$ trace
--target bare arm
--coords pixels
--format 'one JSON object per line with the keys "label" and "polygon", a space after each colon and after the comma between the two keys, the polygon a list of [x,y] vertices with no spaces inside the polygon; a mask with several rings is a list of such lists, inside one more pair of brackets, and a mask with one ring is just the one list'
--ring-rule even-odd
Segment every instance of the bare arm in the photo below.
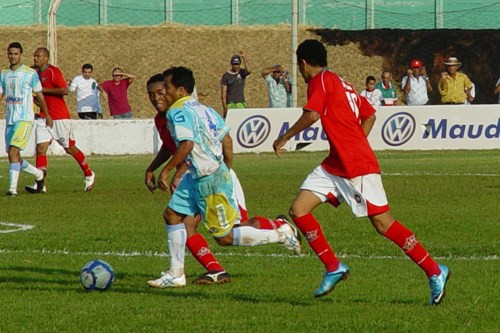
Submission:
{"label": "bare arm", "polygon": [[226,118],[228,110],[227,107],[227,86],[221,86],[221,100],[223,111],[223,115],[222,115],[224,119]]}
{"label": "bare arm", "polygon": [[169,188],[168,177],[170,171],[185,161],[188,156],[192,150],[194,146],[194,142],[192,141],[186,140],[181,142],[174,154],[170,159],[166,165],[162,170],[159,176],[158,182],[158,186],[162,191],[167,192]]}
{"label": "bare arm", "polygon": [[165,145],[162,145],[159,151],[156,156],[145,171],[145,184],[152,193],[156,188],[156,183],[154,173],[154,171],[158,169],[162,164],[166,162],[171,155],[170,151],[166,147]]}
{"label": "bare arm", "polygon": [[51,127],[53,126],[53,122],[49,114],[46,102],[44,96],[42,92],[37,92],[35,94],[37,101],[39,108],[40,106],[40,111],[44,113],[45,114],[46,124],[47,126]]}
{"label": "bare arm", "polygon": [[410,93],[411,89],[411,81],[412,71],[410,68],[407,72],[406,81],[404,86],[403,89],[407,94]]}
{"label": "bare arm", "polygon": [[273,71],[275,67],[273,66],[269,67],[267,67],[263,69],[262,68],[261,75],[264,79],[265,78]]}
{"label": "bare arm", "polygon": [[285,151],[282,149],[286,142],[296,135],[312,125],[320,118],[320,114],[316,112],[307,110],[304,109],[303,113],[301,116],[289,130],[275,140],[273,144],[273,148],[277,156],[280,157],[280,154]]}
{"label": "bare arm", "polygon": [[232,168],[233,154],[233,146],[232,139],[229,133],[227,133],[224,137],[221,142],[222,143],[222,147],[224,159],[224,161],[228,168]]}
{"label": "bare arm", "polygon": [[243,59],[244,67],[248,74],[252,73],[251,72],[251,70],[249,62],[244,52],[242,51],[240,51],[239,54],[242,59]]}
{"label": "bare arm", "polygon": [[361,123],[361,127],[363,128],[363,132],[364,130],[366,136],[368,136],[372,129],[375,122],[376,118],[375,114],[372,114],[372,115],[363,121]]}
{"label": "bare arm", "polygon": [[60,88],[48,88],[44,87],[43,86],[42,91],[44,94],[48,94],[55,95],[64,96],[68,94],[68,87]]}

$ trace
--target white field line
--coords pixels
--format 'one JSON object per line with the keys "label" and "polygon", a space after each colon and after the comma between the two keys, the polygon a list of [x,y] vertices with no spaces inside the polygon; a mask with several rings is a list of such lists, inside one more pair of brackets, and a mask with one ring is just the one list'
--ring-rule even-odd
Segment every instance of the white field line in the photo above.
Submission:
{"label": "white field line", "polygon": [[[18,250],[0,249],[0,254],[34,254],[57,255],[68,255],[89,256],[104,257],[102,256],[119,257],[155,257],[166,258],[170,256],[165,252],[149,251],[108,251],[104,252],[92,251],[72,251],[65,249],[60,250],[54,249],[44,249],[38,250],[34,249]],[[214,254],[219,257],[256,257],[279,258],[301,258],[297,256],[286,254],[272,254],[250,253],[218,252]],[[478,256],[462,256],[449,255],[433,257],[438,260],[474,261],[495,261],[500,260],[500,255]],[[341,253],[336,256],[342,259],[347,258],[374,260],[407,260],[408,258],[404,256],[388,256],[362,255]],[[306,255],[302,255],[301,257],[316,257],[310,253]]]}

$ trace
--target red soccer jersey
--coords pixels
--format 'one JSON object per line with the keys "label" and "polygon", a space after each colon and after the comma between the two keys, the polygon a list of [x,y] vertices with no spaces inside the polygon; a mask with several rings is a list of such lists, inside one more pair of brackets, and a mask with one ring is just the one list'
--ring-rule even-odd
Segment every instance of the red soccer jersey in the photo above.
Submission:
{"label": "red soccer jersey", "polygon": [[331,174],[350,179],[367,174],[380,173],[380,169],[375,155],[368,142],[360,123],[374,114],[375,110],[366,99],[358,94],[353,87],[336,74],[328,70],[324,70],[309,81],[307,90],[308,102],[302,109],[317,112],[321,115],[321,122],[330,146],[330,154],[322,163],[323,168]]}
{"label": "red soccer jersey", "polygon": [[[63,96],[44,93],[44,97],[47,105],[48,111],[50,115],[53,120],[70,119],[70,115],[69,110],[66,104]],[[64,78],[61,71],[56,67],[49,64],[46,69],[39,73],[40,78],[42,87],[47,88],[66,88],[67,86],[66,80]],[[45,115],[41,112],[41,116]]]}
{"label": "red soccer jersey", "polygon": [[167,120],[164,114],[157,113],[155,117],[154,118],[155,125],[158,131],[163,144],[173,156],[177,148],[175,142],[171,136],[169,131],[167,128]]}

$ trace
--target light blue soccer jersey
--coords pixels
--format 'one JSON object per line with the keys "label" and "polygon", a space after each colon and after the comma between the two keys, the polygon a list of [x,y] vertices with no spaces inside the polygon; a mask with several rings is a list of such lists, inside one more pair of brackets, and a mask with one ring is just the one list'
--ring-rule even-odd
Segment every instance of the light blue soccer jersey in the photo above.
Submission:
{"label": "light blue soccer jersey", "polygon": [[190,170],[194,178],[199,178],[213,174],[223,164],[223,157],[221,139],[229,132],[230,128],[226,126],[222,117],[213,109],[201,104],[195,99],[189,96],[177,100],[177,102],[173,104],[167,114],[168,124],[169,130],[177,146],[183,141],[188,140],[194,142],[194,147],[188,158],[190,165]]}
{"label": "light blue soccer jersey", "polygon": [[6,119],[7,125],[12,125],[19,121],[34,121],[33,102],[32,92],[42,92],[42,87],[39,77],[35,70],[25,65],[21,65],[17,70],[13,71],[9,69],[3,70],[0,75],[0,94],[3,95],[6,101]]}

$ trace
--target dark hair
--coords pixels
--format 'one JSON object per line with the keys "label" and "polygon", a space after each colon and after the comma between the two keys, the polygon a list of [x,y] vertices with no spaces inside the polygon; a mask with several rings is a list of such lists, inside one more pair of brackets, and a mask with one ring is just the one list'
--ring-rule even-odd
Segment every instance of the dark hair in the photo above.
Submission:
{"label": "dark hair", "polygon": [[309,39],[302,42],[298,47],[296,51],[297,60],[299,63],[304,59],[309,65],[314,66],[327,67],[327,52],[325,47],[320,41],[316,40]]}
{"label": "dark hair", "polygon": [[118,67],[116,67],[112,69],[112,73],[116,72],[114,71],[118,71],[122,72],[123,71],[122,68]]}
{"label": "dark hair", "polygon": [[146,86],[150,86],[148,85],[155,83],[160,82],[164,83],[165,77],[163,74],[159,73],[150,77],[146,84]]}
{"label": "dark hair", "polygon": [[86,69],[89,69],[93,71],[93,66],[91,64],[87,63],[82,66],[82,71]]}
{"label": "dark hair", "polygon": [[163,72],[164,77],[171,76],[171,82],[176,88],[180,87],[184,87],[184,88],[188,94],[192,93],[195,85],[195,81],[193,73],[190,69],[180,66],[182,67],[172,67],[168,69]]}
{"label": "dark hair", "polygon": [[373,76],[369,76],[366,78],[366,82],[364,83],[368,83],[370,81],[376,81],[375,77]]}
{"label": "dark hair", "polygon": [[13,42],[11,43],[10,43],[7,49],[7,50],[11,48],[15,48],[20,49],[21,52],[19,53],[23,53],[23,49],[21,44],[18,42]]}
{"label": "dark hair", "polygon": [[50,54],[49,50],[45,47],[39,47],[41,48],[37,48],[35,52],[40,51],[42,51],[46,56],[50,58]]}

